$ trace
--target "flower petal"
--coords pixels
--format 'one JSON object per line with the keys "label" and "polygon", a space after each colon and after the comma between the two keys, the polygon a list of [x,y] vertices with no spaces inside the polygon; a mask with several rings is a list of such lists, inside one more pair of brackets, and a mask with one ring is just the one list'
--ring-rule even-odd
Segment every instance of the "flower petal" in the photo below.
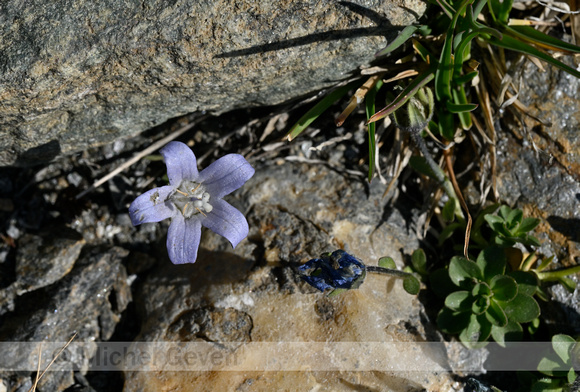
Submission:
{"label": "flower petal", "polygon": [[253,176],[255,172],[254,168],[250,165],[244,157],[238,154],[229,154],[214,162],[199,173],[199,179],[204,185],[210,194],[214,197],[221,198],[239,188],[248,180]]}
{"label": "flower petal", "polygon": [[129,212],[132,223],[135,226],[142,223],[157,222],[172,217],[176,211],[172,203],[166,201],[169,196],[175,189],[171,186],[164,186],[159,188],[155,188],[146,192],[135,199],[129,207]]}
{"label": "flower petal", "polygon": [[202,222],[203,226],[207,227],[216,233],[223,236],[229,240],[234,248],[239,242],[246,238],[249,232],[248,222],[242,213],[228,203],[222,200],[215,199],[212,203],[213,209]]}
{"label": "flower petal", "polygon": [[167,167],[167,174],[171,185],[178,187],[183,179],[192,180],[196,180],[199,175],[196,158],[193,152],[186,144],[176,141],[172,141],[160,150],[160,152],[163,156]]}
{"label": "flower petal", "polygon": [[200,220],[195,218],[185,219],[182,214],[176,214],[172,220],[168,231],[166,244],[170,260],[175,264],[194,263],[196,260],[201,237],[201,224]]}

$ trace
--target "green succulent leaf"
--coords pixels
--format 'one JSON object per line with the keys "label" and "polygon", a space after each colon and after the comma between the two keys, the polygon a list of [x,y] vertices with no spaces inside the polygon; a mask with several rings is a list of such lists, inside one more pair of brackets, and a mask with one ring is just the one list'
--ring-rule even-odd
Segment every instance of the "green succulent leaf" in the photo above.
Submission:
{"label": "green succulent leaf", "polygon": [[570,368],[554,357],[550,356],[551,357],[543,357],[538,364],[538,371],[549,376],[556,377],[563,376],[564,372],[567,372]]}
{"label": "green succulent leaf", "polygon": [[512,301],[505,303],[499,302],[509,319],[515,322],[522,323],[531,321],[540,316],[540,308],[535,299],[527,295],[519,293]]}
{"label": "green succulent leaf", "polygon": [[487,341],[491,333],[492,324],[490,323],[484,315],[479,315],[471,314],[467,328],[463,329],[459,335],[459,338],[462,343],[468,347],[472,348],[481,347],[479,343]]}
{"label": "green succulent leaf", "polygon": [[411,259],[412,264],[415,271],[422,275],[426,275],[428,274],[427,267],[427,261],[425,252],[420,248],[413,252]]}
{"label": "green succulent leaf", "polygon": [[496,275],[490,282],[490,286],[493,293],[494,299],[501,301],[508,302],[514,299],[518,292],[518,285],[515,279],[509,276],[505,275]]}
{"label": "green succulent leaf", "polygon": [[536,292],[538,288],[538,280],[535,274],[531,272],[523,271],[512,271],[506,275],[510,276],[515,279],[517,283],[518,293],[524,294],[529,296],[533,296]]}
{"label": "green succulent leaf", "polygon": [[532,387],[531,392],[564,392],[564,386],[561,380],[557,379],[549,378],[544,378],[535,382]]}
{"label": "green succulent leaf", "polygon": [[418,279],[414,276],[413,275],[409,275],[403,279],[403,287],[406,292],[412,295],[416,295],[419,293],[420,289],[420,283]]}
{"label": "green succulent leaf", "polygon": [[570,364],[570,352],[573,346],[577,342],[573,338],[567,335],[563,334],[557,334],[552,337],[552,345],[553,349],[564,364]]}
{"label": "green succulent leaf", "polygon": [[479,283],[475,283],[473,287],[471,292],[474,297],[477,296],[484,296],[488,297],[491,295],[491,291],[490,287],[487,283],[483,282],[477,282]]}
{"label": "green succulent leaf", "polygon": [[453,334],[458,334],[468,326],[470,319],[471,314],[468,312],[457,312],[450,309],[445,306],[439,313],[437,319],[437,324],[440,330],[446,333]]}
{"label": "green succulent leaf", "polygon": [[535,218],[531,218],[527,217],[529,218],[524,218],[518,228],[517,233],[518,234],[523,234],[533,230],[538,226],[541,221],[540,220],[540,219]]}
{"label": "green succulent leaf", "polygon": [[474,299],[476,300],[472,302],[471,311],[472,313],[476,315],[481,315],[485,313],[488,309],[490,305],[491,301],[490,297],[488,296],[479,296]]}
{"label": "green succulent leaf", "polygon": [[454,284],[463,288],[470,288],[473,284],[473,280],[483,280],[483,274],[481,268],[475,263],[461,256],[454,256],[450,262],[449,267],[449,276]]}
{"label": "green succulent leaf", "polygon": [[477,258],[476,263],[483,273],[483,280],[490,282],[492,278],[498,275],[503,275],[505,272],[507,260],[505,253],[501,248],[495,246],[491,246],[482,250],[479,254]]}
{"label": "green succulent leaf", "polygon": [[474,299],[468,291],[457,291],[450,294],[446,297],[445,301],[445,305],[452,310],[461,312],[466,311],[470,311],[472,303],[473,303]]}
{"label": "green succulent leaf", "polygon": [[499,216],[505,221],[509,220],[508,219],[509,214],[513,211],[512,210],[509,206],[505,205],[502,205],[499,210],[498,213]]}
{"label": "green succulent leaf", "polygon": [[486,312],[486,317],[490,323],[491,323],[495,326],[500,327],[505,327],[508,323],[508,318],[503,310],[496,301],[492,299],[488,308]]}
{"label": "green succulent leaf", "polygon": [[378,266],[389,269],[396,269],[396,264],[394,260],[390,257],[384,256],[386,257],[381,257],[378,261]]}
{"label": "green succulent leaf", "polygon": [[508,215],[506,219],[506,222],[511,233],[513,233],[516,231],[513,229],[517,229],[522,221],[523,217],[523,211],[519,209],[513,209]]}
{"label": "green succulent leaf", "polygon": [[494,325],[491,332],[492,337],[500,346],[505,347],[505,341],[516,341],[520,340],[523,334],[523,330],[520,324],[516,322],[512,321],[508,319],[506,326],[501,327]]}

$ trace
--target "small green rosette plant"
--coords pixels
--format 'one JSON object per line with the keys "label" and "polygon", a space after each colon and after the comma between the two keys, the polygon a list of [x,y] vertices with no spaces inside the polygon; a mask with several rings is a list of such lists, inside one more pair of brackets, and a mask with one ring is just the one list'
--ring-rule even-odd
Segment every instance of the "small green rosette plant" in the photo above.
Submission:
{"label": "small green rosette plant", "polygon": [[453,257],[448,268],[448,276],[452,283],[453,291],[445,298],[445,306],[439,313],[437,320],[439,328],[446,333],[459,334],[459,338],[467,347],[476,347],[487,341],[490,336],[502,346],[506,340],[517,340],[523,332],[521,323],[531,322],[540,315],[540,308],[533,296],[538,289],[537,279],[532,274],[522,271],[515,271],[506,274],[507,258],[502,248],[491,246],[481,251],[475,262],[460,256]]}

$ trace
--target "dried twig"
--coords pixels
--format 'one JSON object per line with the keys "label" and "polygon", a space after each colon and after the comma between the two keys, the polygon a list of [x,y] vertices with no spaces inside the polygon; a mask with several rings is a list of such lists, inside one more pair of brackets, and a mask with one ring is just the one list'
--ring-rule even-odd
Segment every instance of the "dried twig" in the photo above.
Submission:
{"label": "dried twig", "polygon": [[201,118],[178,129],[167,136],[154,143],[144,150],[138,153],[108,174],[98,180],[87,189],[77,195],[75,199],[77,200],[94,190],[141,159],[150,154],[194,127]]}
{"label": "dried twig", "polygon": [[42,341],[39,347],[39,355],[37,372],[34,384],[32,386],[27,392],[32,392],[36,391],[38,383],[44,375],[62,353],[72,342],[77,335],[76,331],[69,340],[58,352],[41,374],[39,376],[41,359],[42,345]]}

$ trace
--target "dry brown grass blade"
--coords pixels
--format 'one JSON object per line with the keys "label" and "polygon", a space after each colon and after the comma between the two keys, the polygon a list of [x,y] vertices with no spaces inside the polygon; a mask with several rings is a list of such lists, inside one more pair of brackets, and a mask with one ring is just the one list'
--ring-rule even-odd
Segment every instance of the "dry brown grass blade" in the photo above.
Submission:
{"label": "dry brown grass blade", "polygon": [[346,108],[338,117],[335,122],[337,127],[341,126],[347,118],[358,105],[364,101],[366,95],[384,75],[383,73],[379,73],[372,76],[359,88],[355,92],[351,98]]}
{"label": "dry brown grass blade", "polygon": [[[485,82],[481,81],[476,87],[476,91],[487,129],[490,142],[489,144],[490,162],[490,173],[492,185],[493,196],[496,201],[499,199],[499,194],[497,190],[496,165],[496,130],[494,125],[493,116],[489,95]],[[482,128],[473,114],[472,115],[472,119],[478,130],[481,130],[482,134],[487,135]]]}
{"label": "dry brown grass blade", "polygon": [[37,372],[34,384],[32,386],[27,392],[35,392],[39,381],[41,380],[44,375],[56,360],[62,353],[72,342],[77,335],[76,331],[69,340],[58,352],[48,365],[39,376],[41,359],[42,345],[42,341],[39,347],[39,355]]}
{"label": "dry brown grass blade", "polygon": [[141,159],[146,156],[149,155],[166,144],[193,128],[199,121],[206,117],[202,117],[178,129],[167,136],[156,142],[144,150],[136,154],[130,159],[122,164],[111,172],[98,180],[85,190],[77,195],[75,199],[77,200],[96,189],[97,188]]}
{"label": "dry brown grass blade", "polygon": [[452,149],[444,149],[443,151],[445,162],[449,176],[456,194],[462,207],[467,215],[467,221],[464,244],[464,254],[465,258],[469,259],[468,252],[469,245],[470,235],[472,224],[472,218],[470,214],[466,203],[463,197],[460,189],[456,180],[453,168],[452,161]]}

